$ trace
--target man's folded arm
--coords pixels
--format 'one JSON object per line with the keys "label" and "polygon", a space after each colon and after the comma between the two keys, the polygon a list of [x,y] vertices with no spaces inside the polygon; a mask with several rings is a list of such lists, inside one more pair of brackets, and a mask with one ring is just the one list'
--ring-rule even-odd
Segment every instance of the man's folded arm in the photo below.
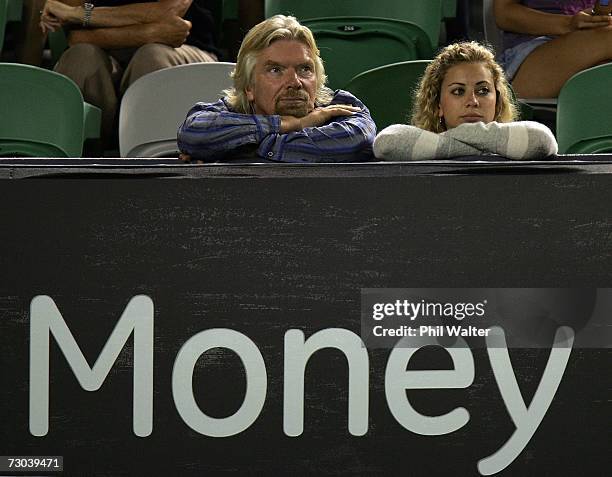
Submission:
{"label": "man's folded arm", "polygon": [[241,147],[250,144],[259,144],[267,135],[280,131],[280,117],[236,113],[229,110],[222,99],[212,104],[200,103],[196,104],[189,112],[186,119],[178,130],[177,141],[181,152],[199,160],[214,161],[222,159]]}
{"label": "man's folded arm", "polygon": [[91,21],[91,25],[102,27],[123,26],[131,24],[144,23],[153,23],[161,21],[165,18],[173,16],[183,17],[191,5],[193,0],[160,0],[156,2],[136,3],[113,7],[96,7],[93,12]]}
{"label": "man's folded arm", "polygon": [[[90,28],[120,27],[140,24],[162,22],[166,19],[174,16],[183,17],[192,3],[192,0],[160,0],[156,2],[135,3],[111,7],[100,6],[93,9],[89,23]],[[80,25],[84,16],[83,0],[58,0],[72,8],[63,7],[59,11],[60,5],[50,11],[56,12],[61,19],[68,24]]]}
{"label": "man's folded arm", "polygon": [[322,126],[305,128],[301,130],[285,133],[281,132],[281,117],[277,115],[253,115],[230,112],[223,100],[210,104],[199,103],[189,113],[178,133],[179,150],[193,158],[210,161],[217,160],[229,155],[238,148],[247,144],[258,144],[257,154],[267,160],[282,162],[355,162],[371,160],[371,146],[376,133],[375,125],[367,109],[360,101],[347,93],[338,93],[332,104],[347,104],[357,106],[360,110],[349,116],[341,116]]}
{"label": "man's folded arm", "polygon": [[184,20],[179,17],[172,17],[163,22],[140,24],[118,27],[79,29],[69,31],[68,40],[70,45],[81,43],[90,43],[105,49],[113,49],[139,47],[151,43],[160,43],[175,47],[181,46],[187,37],[191,26],[190,22]]}
{"label": "man's folded arm", "polygon": [[363,110],[348,116],[337,116],[331,123],[317,127],[307,127],[301,130],[284,134],[276,133],[270,134],[263,139],[257,151],[260,156],[274,161],[287,162],[359,162],[372,160],[372,151],[371,146],[376,134],[375,126],[367,110]]}
{"label": "man's folded arm", "polygon": [[90,43],[105,49],[113,49],[139,47],[150,42],[150,27],[145,25],[131,25],[122,27],[104,28],[80,29],[69,32],[68,37],[68,42],[70,46],[80,43]]}

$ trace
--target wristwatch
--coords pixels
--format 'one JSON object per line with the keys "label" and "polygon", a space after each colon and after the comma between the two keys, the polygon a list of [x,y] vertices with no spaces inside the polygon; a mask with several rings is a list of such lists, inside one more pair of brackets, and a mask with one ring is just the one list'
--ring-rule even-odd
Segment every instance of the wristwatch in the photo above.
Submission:
{"label": "wristwatch", "polygon": [[83,5],[84,10],[83,23],[82,21],[83,27],[89,27],[94,7],[94,3],[85,2]]}

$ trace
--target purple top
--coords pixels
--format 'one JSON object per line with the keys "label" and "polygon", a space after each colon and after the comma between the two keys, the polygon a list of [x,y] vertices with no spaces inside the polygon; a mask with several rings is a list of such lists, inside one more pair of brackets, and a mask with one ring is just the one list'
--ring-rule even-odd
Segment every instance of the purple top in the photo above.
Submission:
{"label": "purple top", "polygon": [[[583,10],[591,8],[595,5],[595,0],[521,0],[520,3],[530,8],[548,13],[569,15],[573,15]],[[508,32],[504,32],[503,37],[503,46],[504,50],[515,46],[520,43],[530,40],[537,36],[532,35],[520,34]]]}

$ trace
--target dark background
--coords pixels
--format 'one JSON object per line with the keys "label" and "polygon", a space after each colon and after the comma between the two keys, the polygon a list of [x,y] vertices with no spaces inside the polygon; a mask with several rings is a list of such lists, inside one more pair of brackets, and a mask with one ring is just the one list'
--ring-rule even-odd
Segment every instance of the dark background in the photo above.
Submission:
{"label": "dark background", "polygon": [[[434,437],[413,434],[399,425],[388,410],[384,393],[384,372],[389,350],[370,350],[370,413],[368,434],[352,437],[347,430],[347,363],[339,351],[325,350],[314,355],[307,367],[304,434],[290,439],[282,431],[283,341],[287,329],[301,328],[307,336],[324,328],[341,327],[360,334],[360,288],[445,287],[611,287],[612,176],[600,168],[502,169],[455,167],[438,169],[393,167],[333,168],[179,168],[147,171],[37,170],[3,170],[3,176],[39,176],[35,180],[1,180],[0,283],[0,455],[64,455],[64,476],[265,474],[358,475],[477,475],[477,461],[499,450],[515,429],[502,400],[484,349],[474,349],[476,380],[467,390],[408,390],[409,401],[421,413],[436,416],[463,405],[471,414],[470,422],[455,433]],[[155,304],[154,429],[150,437],[138,438],[132,432],[132,395],[131,338],[99,392],[82,391],[56,344],[51,340],[50,424],[46,437],[32,437],[28,430],[29,303],[38,293],[51,296],[91,365],[132,296],[145,293]],[[225,439],[197,435],[181,419],[172,401],[171,370],[180,347],[195,333],[214,327],[233,328],[255,341],[265,360],[268,377],[267,401],[257,421],[243,433]],[[612,376],[609,349],[574,349],[558,391],[538,430],[519,457],[499,475],[541,476],[605,475],[611,466],[610,437]],[[216,418],[231,415],[241,406],[246,384],[240,360],[230,352],[215,348],[201,357],[194,373],[194,394],[203,411]],[[513,365],[527,404],[538,385],[550,350],[510,349]],[[424,348],[410,362],[410,369],[449,368],[451,359],[442,349]]]}

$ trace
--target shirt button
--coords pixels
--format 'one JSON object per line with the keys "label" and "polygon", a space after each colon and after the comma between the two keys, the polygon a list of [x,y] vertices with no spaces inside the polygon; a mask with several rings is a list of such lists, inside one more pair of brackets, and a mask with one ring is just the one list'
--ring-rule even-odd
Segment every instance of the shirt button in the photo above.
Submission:
{"label": "shirt button", "polygon": [[274,153],[270,151],[270,152],[267,153],[268,158],[269,157],[273,157]]}

